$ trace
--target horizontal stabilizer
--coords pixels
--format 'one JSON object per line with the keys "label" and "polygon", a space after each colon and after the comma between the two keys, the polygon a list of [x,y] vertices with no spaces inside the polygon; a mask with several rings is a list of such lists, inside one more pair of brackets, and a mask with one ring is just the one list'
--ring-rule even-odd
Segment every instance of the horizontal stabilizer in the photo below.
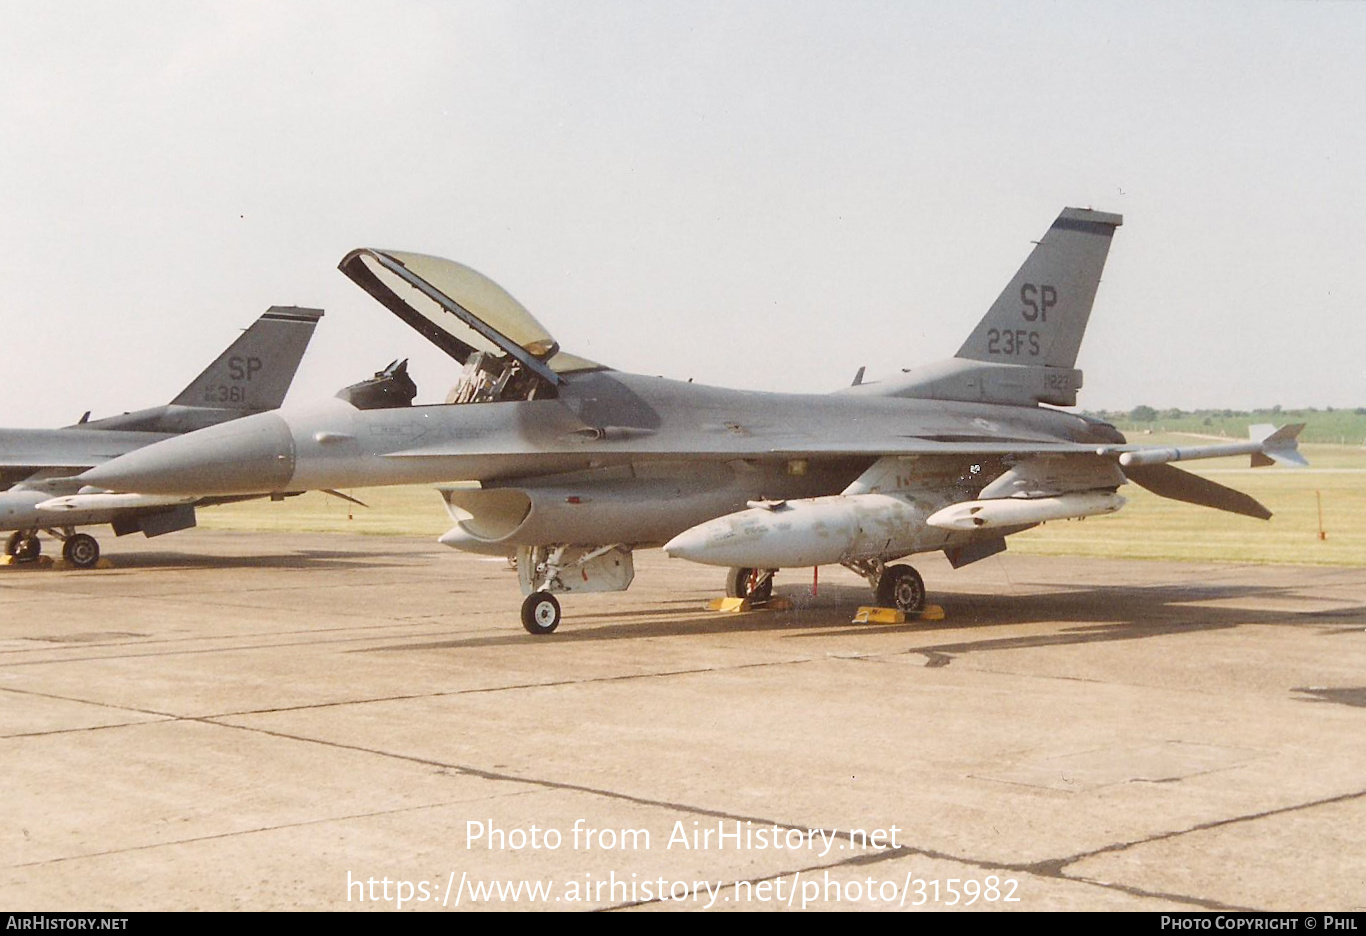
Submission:
{"label": "horizontal stabilizer", "polygon": [[1158,496],[1235,513],[1259,519],[1269,519],[1272,513],[1251,496],[1167,464],[1135,465],[1124,467],[1124,473],[1129,479]]}
{"label": "horizontal stabilizer", "polygon": [[368,504],[356,498],[333,489],[324,489],[323,493],[333,496],[345,501],[368,509]]}

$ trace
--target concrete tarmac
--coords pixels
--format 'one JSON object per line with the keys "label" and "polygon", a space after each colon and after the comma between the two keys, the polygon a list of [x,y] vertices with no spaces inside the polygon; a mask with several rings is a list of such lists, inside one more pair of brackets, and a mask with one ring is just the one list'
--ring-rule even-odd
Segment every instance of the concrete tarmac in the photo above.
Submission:
{"label": "concrete tarmac", "polygon": [[870,593],[852,573],[826,568],[813,598],[810,571],[779,576],[793,611],[718,615],[700,607],[719,592],[724,572],[642,552],[628,593],[566,596],[559,632],[536,638],[521,630],[517,581],[505,564],[406,538],[188,532],[155,540],[101,538],[115,568],[85,572],[0,570],[0,907],[16,910],[643,908],[647,909],[1362,910],[1366,891],[1366,569],[1126,562],[1003,555],[954,572],[940,557],[915,559],[946,619],[889,626],[847,623]]}

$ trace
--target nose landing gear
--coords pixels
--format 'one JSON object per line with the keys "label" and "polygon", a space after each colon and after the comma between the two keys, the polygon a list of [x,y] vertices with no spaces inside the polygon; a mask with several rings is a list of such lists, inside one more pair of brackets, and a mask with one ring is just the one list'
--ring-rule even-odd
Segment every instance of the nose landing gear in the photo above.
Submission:
{"label": "nose landing gear", "polygon": [[522,605],[521,618],[524,629],[533,635],[543,635],[552,633],[561,621],[561,610],[558,600],[549,592],[539,591],[527,596]]}

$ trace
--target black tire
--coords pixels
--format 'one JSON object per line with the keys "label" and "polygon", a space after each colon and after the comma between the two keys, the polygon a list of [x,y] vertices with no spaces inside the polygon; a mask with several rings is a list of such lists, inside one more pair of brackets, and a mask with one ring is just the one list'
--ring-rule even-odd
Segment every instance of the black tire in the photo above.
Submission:
{"label": "black tire", "polygon": [[556,598],[548,592],[534,592],[524,600],[521,610],[521,618],[524,629],[534,635],[545,635],[554,632],[561,620],[561,608]]}
{"label": "black tire", "polygon": [[20,531],[15,531],[7,538],[5,548],[5,554],[11,556],[16,555],[23,535]]}
{"label": "black tire", "polygon": [[36,535],[25,535],[19,539],[12,555],[16,562],[32,562],[37,560],[41,553],[41,542]]}
{"label": "black tire", "polygon": [[730,567],[727,572],[725,584],[725,597],[743,597],[742,593],[743,583],[752,570],[744,568]]}
{"label": "black tire", "polygon": [[756,603],[766,602],[771,598],[774,577],[770,574],[756,589],[755,584],[763,574],[764,570],[733,567],[728,570],[726,582],[726,597],[747,598]]}
{"label": "black tire", "polygon": [[907,613],[918,613],[925,608],[926,594],[923,580],[915,569],[907,565],[895,565],[886,568],[879,579],[876,592],[879,607],[895,608]]}
{"label": "black tire", "polygon": [[82,569],[91,569],[96,567],[100,554],[100,548],[96,539],[88,534],[79,533],[68,537],[63,546],[62,553],[64,559],[74,567]]}

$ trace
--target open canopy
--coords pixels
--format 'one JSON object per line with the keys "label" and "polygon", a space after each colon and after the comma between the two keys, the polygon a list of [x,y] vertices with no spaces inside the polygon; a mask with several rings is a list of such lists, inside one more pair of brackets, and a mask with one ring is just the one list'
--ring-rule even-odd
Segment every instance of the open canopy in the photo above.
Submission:
{"label": "open canopy", "polygon": [[533,315],[504,289],[477,271],[454,261],[410,252],[364,248],[351,251],[338,266],[340,270],[417,331],[463,365],[475,351],[507,355],[554,386],[560,373],[602,367],[588,360],[560,352],[558,343]]}

